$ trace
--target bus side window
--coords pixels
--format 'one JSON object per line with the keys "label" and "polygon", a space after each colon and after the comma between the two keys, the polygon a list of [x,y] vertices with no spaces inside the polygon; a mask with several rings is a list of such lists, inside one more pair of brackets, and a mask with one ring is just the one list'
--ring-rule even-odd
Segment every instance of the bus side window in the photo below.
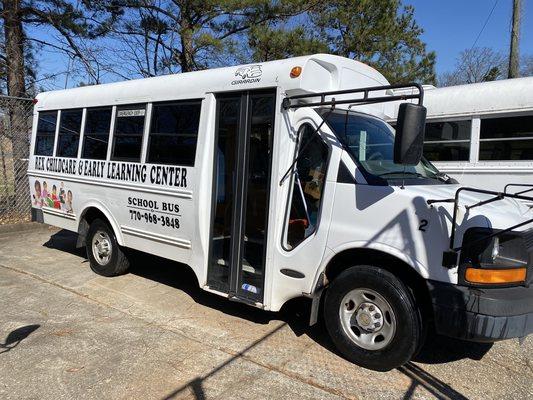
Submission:
{"label": "bus side window", "polygon": [[426,127],[424,145],[424,155],[431,161],[469,161],[470,156],[471,132],[472,120],[458,120],[456,121],[427,122]]}
{"label": "bus side window", "polygon": [[185,101],[181,102],[177,102],[153,103],[148,148],[148,163],[181,165],[188,166],[193,166],[195,158],[199,123],[200,119],[201,101]]}
{"label": "bus side window", "polygon": [[105,160],[107,155],[107,151],[111,121],[112,109],[110,106],[105,108],[87,109],[83,141],[82,158],[90,159]]}
{"label": "bus side window", "polygon": [[300,129],[300,141],[298,153],[298,160],[295,170],[293,180],[293,187],[289,215],[287,234],[287,243],[290,249],[295,247],[309,236],[315,232],[318,222],[326,175],[327,163],[329,154],[327,146],[309,124],[304,124]]}
{"label": "bus side window", "polygon": [[140,160],[145,119],[146,111],[146,104],[140,105],[133,105],[117,107],[113,140],[112,158],[116,160],[140,162]]}
{"label": "bus side window", "polygon": [[35,155],[44,156],[52,156],[53,154],[54,141],[57,121],[57,111],[53,111],[49,112],[39,112],[34,152]]}
{"label": "bus side window", "polygon": [[480,134],[479,161],[529,161],[533,160],[533,115],[524,115],[520,116],[481,117]]}
{"label": "bus side window", "polygon": [[61,110],[58,142],[56,152],[56,156],[61,157],[77,157],[80,132],[81,128],[82,114],[83,110],[79,109],[74,110]]}

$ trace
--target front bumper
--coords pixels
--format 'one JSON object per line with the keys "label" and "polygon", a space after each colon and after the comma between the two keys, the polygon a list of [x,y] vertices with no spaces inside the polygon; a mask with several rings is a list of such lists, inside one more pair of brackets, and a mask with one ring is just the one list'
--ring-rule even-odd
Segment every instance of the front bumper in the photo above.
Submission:
{"label": "front bumper", "polygon": [[434,312],[435,325],[437,333],[466,340],[482,342],[492,342],[505,339],[523,337],[533,332],[533,287],[526,287],[522,286],[505,288],[473,288],[435,281],[428,281],[428,286]]}

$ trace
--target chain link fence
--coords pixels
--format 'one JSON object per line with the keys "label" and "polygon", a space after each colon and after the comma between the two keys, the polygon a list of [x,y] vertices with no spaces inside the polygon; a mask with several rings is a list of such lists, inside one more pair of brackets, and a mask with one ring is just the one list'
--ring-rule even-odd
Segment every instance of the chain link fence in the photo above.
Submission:
{"label": "chain link fence", "polygon": [[12,223],[30,220],[31,208],[28,179],[26,172],[28,164],[33,108],[33,103],[31,99],[4,96],[0,96],[0,224]]}

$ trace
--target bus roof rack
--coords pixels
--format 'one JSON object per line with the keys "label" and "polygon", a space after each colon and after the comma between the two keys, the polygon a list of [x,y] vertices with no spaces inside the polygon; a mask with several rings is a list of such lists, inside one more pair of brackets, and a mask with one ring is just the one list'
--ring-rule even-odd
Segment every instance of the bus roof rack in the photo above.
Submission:
{"label": "bus roof rack", "polygon": [[504,193],[508,193],[508,188],[513,187],[520,187],[529,188],[515,193],[513,194],[517,195],[521,195],[525,193],[533,191],[533,184],[519,184],[511,183],[504,186]]}
{"label": "bus roof rack", "polygon": [[[321,92],[298,95],[290,96],[283,99],[282,105],[285,110],[290,109],[295,109],[305,107],[327,106],[329,105],[333,106],[341,104],[370,104],[413,99],[417,99],[420,106],[423,102],[424,90],[421,84],[415,83],[410,83],[406,84],[401,84],[377,86],[362,88],[333,91]],[[395,89],[416,89],[418,93],[407,94],[408,93],[375,97],[369,97],[369,93],[386,90],[393,90]],[[333,97],[329,100],[325,98],[338,95],[355,94],[358,93],[363,93],[363,98],[337,100]],[[297,100],[314,98],[315,97],[320,97],[320,101],[307,103],[297,102]]]}

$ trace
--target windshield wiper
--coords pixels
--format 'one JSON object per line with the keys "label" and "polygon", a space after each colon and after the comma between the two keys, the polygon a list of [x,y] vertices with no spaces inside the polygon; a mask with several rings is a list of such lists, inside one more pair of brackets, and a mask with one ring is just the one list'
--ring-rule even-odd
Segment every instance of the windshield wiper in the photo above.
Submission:
{"label": "windshield wiper", "polygon": [[379,177],[380,177],[397,174],[402,175],[411,175],[417,177],[426,178],[425,176],[417,172],[405,171],[389,171],[391,172],[387,172],[380,174],[376,175]]}
{"label": "windshield wiper", "polygon": [[435,175],[437,179],[439,179],[448,184],[457,184],[458,182],[456,179],[451,177],[445,173],[439,171],[436,175]]}

